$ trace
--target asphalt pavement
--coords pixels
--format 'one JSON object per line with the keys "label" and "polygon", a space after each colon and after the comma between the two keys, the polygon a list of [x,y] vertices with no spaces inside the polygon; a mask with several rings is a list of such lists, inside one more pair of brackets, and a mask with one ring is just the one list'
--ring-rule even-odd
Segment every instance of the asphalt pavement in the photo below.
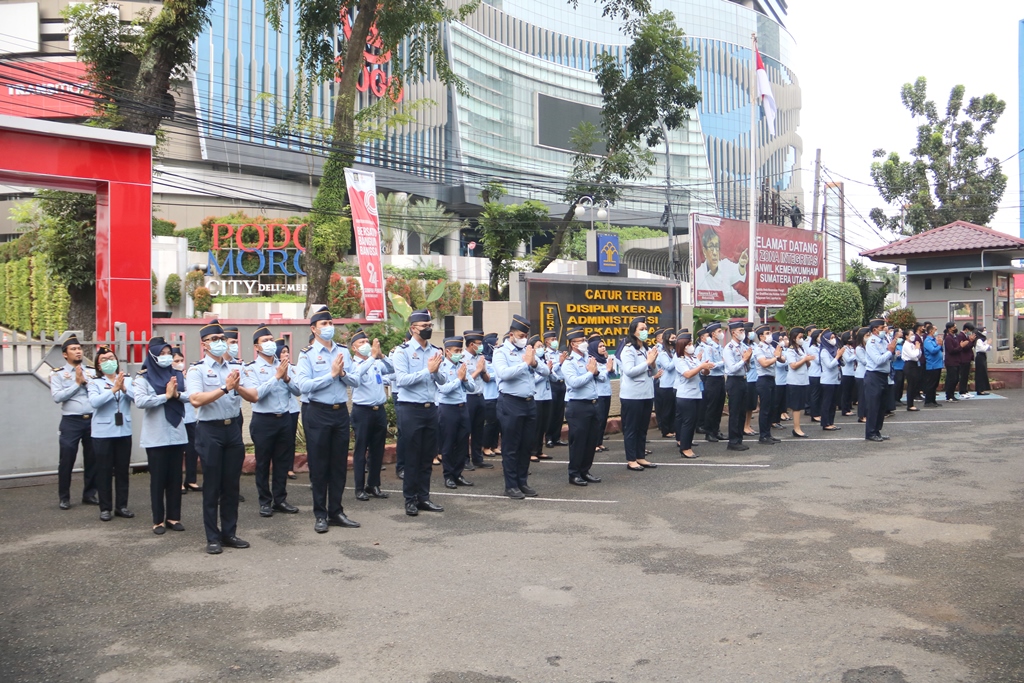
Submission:
{"label": "asphalt pavement", "polygon": [[184,496],[183,533],[151,534],[147,474],[132,476],[130,503],[138,517],[100,523],[97,507],[80,505],[81,479],[75,476],[72,511],[59,511],[54,480],[3,482],[0,501],[0,681],[286,681],[468,683],[683,681],[687,682],[986,683],[1024,681],[1024,467],[1023,390],[1001,392],[1007,399],[974,399],[889,419],[885,444],[867,443],[853,418],[838,418],[844,430],[797,440],[778,430],[783,443],[730,454],[723,444],[700,444],[698,461],[683,461],[672,443],[652,430],[650,447],[660,468],[632,474],[624,466],[621,436],[611,436],[593,471],[605,480],[582,489],[567,484],[567,448],[548,449],[555,461],[533,465],[530,481],[541,497],[517,501],[501,497],[501,468],[466,473],[476,486],[449,493],[435,467],[433,499],[447,510],[407,518],[393,471],[384,474],[391,499],[359,502],[346,490],[345,511],[363,527],[315,534],[308,478],[289,482],[289,499],[302,513],[259,518],[253,477],[245,477],[238,533],[253,547],[206,556],[199,494]]}

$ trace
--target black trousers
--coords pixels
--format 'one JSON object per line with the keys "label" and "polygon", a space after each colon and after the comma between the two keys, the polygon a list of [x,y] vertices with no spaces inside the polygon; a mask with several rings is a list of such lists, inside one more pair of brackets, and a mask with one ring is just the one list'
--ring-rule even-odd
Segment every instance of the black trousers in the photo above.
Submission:
{"label": "black trousers", "polygon": [[654,409],[659,429],[663,437],[667,437],[675,431],[675,409],[676,401],[674,388],[666,388],[660,387],[655,391],[654,405]]}
{"label": "black trousers", "polygon": [[396,407],[399,430],[397,448],[405,454],[405,473],[403,481],[403,494],[406,502],[424,502],[429,499],[432,462],[438,453],[438,407],[432,403],[419,403],[399,402]]}
{"label": "black trousers", "polygon": [[597,443],[595,447],[603,445],[608,420],[610,411],[611,395],[607,396],[599,396],[597,399],[598,419],[597,428]]}
{"label": "black trousers", "polygon": [[960,365],[950,367],[946,367],[945,392],[947,402],[953,399],[958,387],[960,371]]}
{"label": "black trousers", "polygon": [[935,369],[933,370],[925,370],[922,374],[922,389],[924,396],[924,401],[925,405],[937,405],[937,392],[941,373],[941,369]]}
{"label": "black trousers", "polygon": [[[200,457],[204,476],[203,487],[203,515],[205,531],[208,542],[217,542],[236,534],[238,511],[239,481],[245,454],[241,421],[235,417],[228,426],[217,420],[198,422],[196,428],[196,447]],[[218,511],[220,524],[218,528]]]}
{"label": "black trousers", "polygon": [[743,425],[745,421],[747,383],[745,376],[728,376],[725,385],[729,403],[728,439],[730,444],[742,444],[744,432]]}
{"label": "black trousers", "polygon": [[906,361],[904,367],[894,371],[894,381],[895,401],[902,401],[906,382]]}
{"label": "black trousers", "polygon": [[895,389],[895,385],[888,383],[888,373],[887,376],[887,381],[884,396],[884,412],[887,413],[895,411],[896,404]]}
{"label": "black trousers", "polygon": [[857,395],[857,414],[858,420],[862,419],[866,417],[865,381],[864,378],[855,378],[855,384]]}
{"label": "black trousers", "polygon": [[346,404],[340,404],[336,410],[331,405],[310,402],[303,405],[302,420],[306,430],[307,456],[312,493],[314,514],[317,519],[325,519],[343,512],[342,500],[347,474],[350,433],[350,418]]}
{"label": "black trousers", "polygon": [[904,367],[903,374],[906,384],[906,404],[908,408],[914,407],[914,403],[922,386],[923,372],[918,361],[906,361]]}
{"label": "black trousers", "polygon": [[481,394],[469,394],[467,397],[467,404],[469,420],[470,438],[470,456],[473,464],[479,464],[483,462],[483,456],[482,452],[483,444],[483,432],[485,416],[485,402]]}
{"label": "black trousers", "polygon": [[[95,478],[100,510],[107,511],[128,507],[129,475],[132,441],[131,435],[111,438],[92,438],[96,471]],[[117,482],[112,495],[112,479]]]}
{"label": "black trousers", "polygon": [[83,500],[97,493],[95,460],[93,442],[91,435],[91,418],[84,418],[80,416],[62,416],[59,429],[58,491],[60,500],[70,501],[70,488],[72,473],[77,457],[80,442],[83,450]]}
{"label": "black trousers", "polygon": [[771,419],[772,424],[776,424],[781,422],[781,415],[786,409],[786,395],[787,385],[779,385],[776,383],[773,389]]}
{"label": "black trousers", "polygon": [[822,428],[828,427],[834,425],[836,411],[837,397],[841,384],[828,384],[824,383],[820,385],[822,397],[820,411]]}
{"label": "black trousers", "polygon": [[542,428],[546,433],[545,440],[548,442],[556,442],[561,440],[562,429],[566,419],[566,413],[567,407],[565,398],[566,390],[564,380],[560,381],[551,381],[551,388],[552,394],[550,415],[546,424],[542,423]]}
{"label": "black trousers", "polygon": [[[185,424],[188,441],[183,445],[184,453],[184,466],[185,470],[184,483],[193,484],[197,484],[197,466],[199,457],[195,445],[195,432],[196,422]],[[177,520],[177,518],[171,518]]]}
{"label": "black trousers", "polygon": [[469,453],[469,441],[470,427],[468,407],[466,403],[455,405],[441,404],[438,409],[439,418],[439,434],[443,473],[445,479],[455,479],[462,476]]}
{"label": "black trousers", "polygon": [[601,420],[598,400],[572,400],[567,402],[565,408],[565,417],[568,422],[568,432],[569,454],[568,475],[570,479],[589,473],[593,464]]}
{"label": "black trousers", "polygon": [[351,420],[355,435],[355,441],[353,455],[353,471],[355,490],[359,491],[369,487],[379,487],[388,423],[385,405],[369,406],[355,404],[352,409]]}
{"label": "black trousers", "polygon": [[[279,415],[254,412],[248,429],[255,448],[255,480],[260,507],[284,503],[287,497],[286,487],[290,461],[289,454],[291,431],[291,417],[289,413]],[[293,438],[290,447],[295,447]]]}
{"label": "black trousers", "polygon": [[623,432],[625,455],[627,462],[634,462],[639,459],[645,459],[646,439],[653,407],[653,399],[620,399],[621,420]]}
{"label": "black trousers", "polygon": [[[697,399],[696,418],[695,432],[699,433],[704,430],[704,426],[706,421],[706,408],[707,402],[702,399]],[[677,424],[678,422],[678,415],[677,417]]]}
{"label": "black trousers", "polygon": [[887,373],[874,371],[869,371],[865,373],[864,384],[864,399],[866,403],[866,411],[865,436],[869,437],[880,434],[884,421],[885,412],[884,407],[885,395],[887,384]]}
{"label": "black trousers", "polygon": [[987,364],[987,352],[978,352],[975,357],[975,388],[976,392],[988,392],[991,388],[988,375]]}
{"label": "black trousers", "polygon": [[760,406],[760,410],[758,414],[758,424],[759,438],[766,439],[771,439],[772,412],[771,408],[775,383],[775,377],[766,375],[758,377],[756,384],[756,390]]}
{"label": "black trousers", "polygon": [[549,424],[552,407],[552,401],[548,400],[535,400],[537,414],[536,429],[530,440],[529,456],[536,456],[543,453],[546,441],[545,425]]}
{"label": "black trousers", "polygon": [[970,360],[968,362],[960,364],[958,372],[959,384],[958,390],[961,395],[967,393],[969,389],[969,379],[971,364]]}
{"label": "black trousers", "polygon": [[533,399],[522,398],[507,394],[501,394],[498,400],[497,411],[502,433],[502,465],[506,490],[527,485],[529,465],[529,440],[537,426],[537,410]]}
{"label": "black trousers", "polygon": [[396,459],[395,466],[396,476],[404,472],[405,466],[405,454],[403,450],[403,441],[401,437],[401,429],[400,422],[397,417],[398,413],[397,409],[399,404],[397,392],[393,392],[389,400],[395,408],[396,418]]}
{"label": "black trousers", "polygon": [[291,432],[289,443],[290,443],[288,454],[288,471],[293,473],[295,466],[296,440],[300,414],[299,412],[290,412]]}
{"label": "black trousers", "polygon": [[698,405],[701,401],[697,399],[677,398],[675,411],[676,419],[676,439],[679,444],[681,450],[687,450],[692,449],[693,443],[693,439],[698,421]]}
{"label": "black trousers", "polygon": [[150,478],[150,490],[153,525],[163,524],[166,520],[181,521],[181,498],[182,473],[180,463],[182,444],[146,448]]}
{"label": "black trousers", "polygon": [[821,403],[822,391],[820,377],[809,377],[809,405],[806,414],[808,414],[813,418],[821,416]]}
{"label": "black trousers", "polygon": [[840,412],[844,414],[851,413],[853,408],[854,399],[857,387],[854,375],[842,375],[839,393],[839,398]]}
{"label": "black trousers", "polygon": [[710,375],[704,378],[704,392],[703,399],[706,405],[706,421],[704,425],[707,435],[718,435],[721,431],[720,426],[725,403],[725,377]]}
{"label": "black trousers", "polygon": [[500,432],[500,424],[497,414],[497,399],[486,399],[484,402],[484,421],[482,442],[485,449],[492,450],[497,448]]}

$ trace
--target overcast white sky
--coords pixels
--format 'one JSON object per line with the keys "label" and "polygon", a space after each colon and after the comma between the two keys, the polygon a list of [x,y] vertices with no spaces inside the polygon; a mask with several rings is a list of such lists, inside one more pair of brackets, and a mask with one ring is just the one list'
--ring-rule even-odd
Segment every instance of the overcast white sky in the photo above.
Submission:
{"label": "overcast white sky", "polygon": [[[898,152],[906,159],[916,139],[916,124],[900,101],[900,87],[922,75],[928,79],[929,95],[943,110],[953,85],[965,85],[965,99],[993,92],[1008,104],[988,143],[988,155],[1004,160],[1018,152],[1018,24],[1024,17],[1024,4],[1015,0],[987,0],[963,1],[874,0],[840,3],[817,0],[789,0],[788,27],[798,44],[798,61],[794,65],[803,95],[799,133],[804,142],[803,157],[805,195],[808,218],[812,208],[814,149],[822,148],[822,166],[853,179],[870,183],[869,169],[875,147]],[[1018,158],[1002,164],[1009,181],[997,214],[990,224],[992,228],[1017,235],[1019,230]],[[869,209],[883,205],[874,188],[845,181],[847,201],[867,219]],[[884,244],[883,239],[847,208],[847,240],[864,248]]]}

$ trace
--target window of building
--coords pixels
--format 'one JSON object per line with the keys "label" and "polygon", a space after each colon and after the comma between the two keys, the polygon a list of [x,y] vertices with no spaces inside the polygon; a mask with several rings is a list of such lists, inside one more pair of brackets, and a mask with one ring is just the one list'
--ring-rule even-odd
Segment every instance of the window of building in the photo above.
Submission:
{"label": "window of building", "polygon": [[924,289],[927,290],[931,290],[932,288],[932,279],[930,278],[925,278],[924,281]]}
{"label": "window of building", "polygon": [[951,279],[951,277],[944,278],[944,289],[950,289],[951,285]]}
{"label": "window of building", "polygon": [[958,329],[962,329],[965,323],[973,323],[978,330],[984,326],[984,320],[983,301],[949,301],[949,316],[948,320],[955,322]]}
{"label": "window of building", "polygon": [[997,286],[995,308],[993,313],[996,330],[996,350],[1010,349],[1009,321],[1011,313],[1010,308],[1011,276],[999,275],[997,279]]}
{"label": "window of building", "polygon": [[964,278],[964,289],[970,289],[972,286],[972,280],[970,276],[968,276]]}

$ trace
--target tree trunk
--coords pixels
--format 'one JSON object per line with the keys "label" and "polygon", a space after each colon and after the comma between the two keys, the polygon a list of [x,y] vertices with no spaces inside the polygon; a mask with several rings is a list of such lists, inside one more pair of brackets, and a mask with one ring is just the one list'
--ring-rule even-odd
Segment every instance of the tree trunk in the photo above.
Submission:
{"label": "tree trunk", "polygon": [[95,285],[87,285],[82,287],[67,287],[70,300],[66,330],[81,330],[89,339],[96,331],[96,298]]}
{"label": "tree trunk", "polygon": [[501,296],[497,271],[497,267],[501,262],[501,258],[496,261],[492,258],[491,263],[490,275],[488,289],[489,301],[501,301]]}
{"label": "tree trunk", "polygon": [[305,314],[308,318],[311,312],[310,307],[315,304],[327,305],[328,301],[328,293],[330,278],[333,268],[333,263],[325,263],[315,258],[307,252],[305,263],[307,275],[307,300]]}
{"label": "tree trunk", "polygon": [[538,264],[532,272],[541,273],[560,255],[563,241],[574,217],[575,206],[571,204],[555,232],[552,242],[544,258]]}

